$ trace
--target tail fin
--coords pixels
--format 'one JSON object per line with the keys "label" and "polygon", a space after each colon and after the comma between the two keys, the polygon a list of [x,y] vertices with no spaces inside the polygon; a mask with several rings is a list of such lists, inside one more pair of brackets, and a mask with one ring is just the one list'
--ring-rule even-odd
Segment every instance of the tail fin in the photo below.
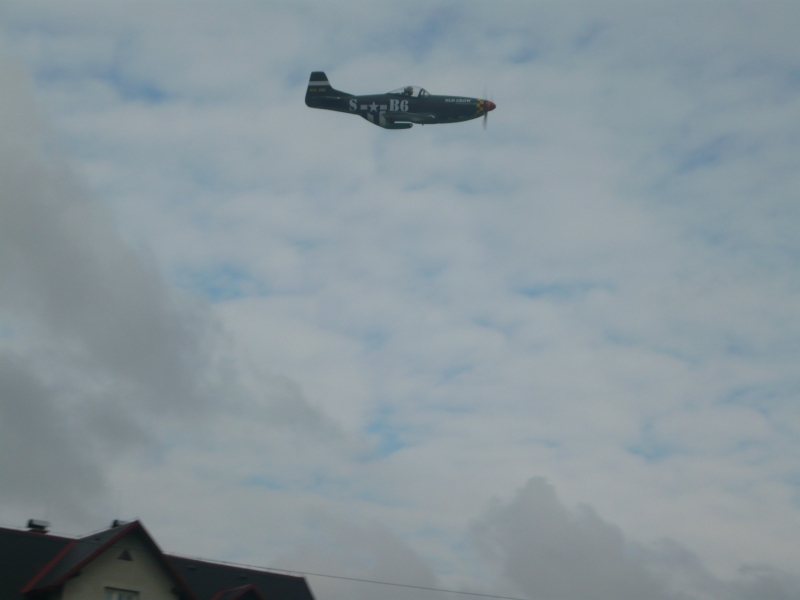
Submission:
{"label": "tail fin", "polygon": [[312,72],[311,74],[307,91],[307,95],[312,94],[332,95],[330,93],[333,89],[330,84],[326,75],[324,72]]}
{"label": "tail fin", "polygon": [[[350,98],[354,95],[333,89],[324,72],[312,72],[306,94],[305,101],[308,106],[316,108],[326,108],[338,110],[342,100],[346,98]],[[347,106],[344,106],[345,111]]]}

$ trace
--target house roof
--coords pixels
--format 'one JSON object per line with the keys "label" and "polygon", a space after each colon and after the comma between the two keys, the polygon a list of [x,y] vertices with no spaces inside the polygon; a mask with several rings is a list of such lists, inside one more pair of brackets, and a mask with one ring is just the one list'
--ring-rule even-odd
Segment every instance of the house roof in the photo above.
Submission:
{"label": "house roof", "polygon": [[16,600],[22,598],[21,588],[40,571],[73,540],[69,538],[15,529],[0,528],[0,600]]}
{"label": "house roof", "polygon": [[235,588],[218,592],[211,600],[266,600],[264,597],[253,584],[249,584]]}
{"label": "house roof", "polygon": [[304,578],[233,565],[217,563],[196,559],[163,554],[139,521],[129,523],[77,539],[0,527],[0,600],[22,600],[32,594],[57,589],[68,579],[125,536],[131,534],[138,535],[150,548],[157,559],[171,575],[183,597],[193,600],[315,600]]}
{"label": "house roof", "polygon": [[141,539],[173,579],[181,596],[193,600],[195,597],[191,589],[167,560],[156,544],[139,521],[134,521],[129,523],[74,540],[62,548],[22,589],[23,593],[44,591],[58,588],[68,579],[124,537],[134,535]]}
{"label": "house roof", "polygon": [[[190,558],[167,555],[167,558],[197,594],[198,600],[223,600],[223,597],[215,598],[220,591],[233,590],[243,586],[252,585],[268,600],[314,600],[314,597],[304,578],[233,565],[209,562]],[[226,596],[224,600],[233,600]]]}

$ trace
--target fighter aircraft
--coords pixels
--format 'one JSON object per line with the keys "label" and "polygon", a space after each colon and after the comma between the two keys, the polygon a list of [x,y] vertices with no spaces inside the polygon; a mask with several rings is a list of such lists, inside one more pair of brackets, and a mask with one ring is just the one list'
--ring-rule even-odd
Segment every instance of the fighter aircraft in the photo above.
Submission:
{"label": "fighter aircraft", "polygon": [[497,107],[493,102],[482,99],[442,95],[432,95],[424,89],[416,86],[408,86],[396,89],[387,93],[357,96],[332,88],[324,72],[312,72],[305,98],[306,105],[310,107],[348,113],[358,115],[374,124],[387,129],[409,129],[415,124],[431,124],[460,122],[474,119],[483,116],[485,128],[488,113]]}

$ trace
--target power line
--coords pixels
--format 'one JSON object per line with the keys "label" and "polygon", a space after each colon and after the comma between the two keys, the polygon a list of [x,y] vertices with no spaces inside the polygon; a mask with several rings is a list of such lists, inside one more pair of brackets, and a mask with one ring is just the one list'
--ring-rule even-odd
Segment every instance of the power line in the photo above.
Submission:
{"label": "power line", "polygon": [[514,597],[490,594],[457,590],[442,588],[438,588],[406,584],[327,574],[317,573],[293,569],[284,569],[273,567],[264,567],[229,561],[219,560],[209,561],[211,560],[183,556],[174,554],[169,554],[166,556],[172,556],[186,558],[199,561],[226,565],[256,570],[267,573],[274,571],[293,574],[326,578],[372,584],[429,591],[444,593],[458,594],[500,600],[530,600],[525,598]]}
{"label": "power line", "polygon": [[430,591],[458,594],[503,600],[529,600],[521,598],[481,593],[439,588],[437,588],[373,580],[350,577],[316,573],[270,567],[265,569],[269,571],[278,571],[288,573],[294,573],[303,575],[352,581],[373,584]]}

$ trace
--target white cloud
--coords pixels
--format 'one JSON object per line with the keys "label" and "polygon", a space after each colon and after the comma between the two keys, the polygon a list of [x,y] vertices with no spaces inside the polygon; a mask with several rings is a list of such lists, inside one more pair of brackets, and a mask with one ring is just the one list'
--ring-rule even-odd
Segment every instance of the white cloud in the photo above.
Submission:
{"label": "white cloud", "polygon": [[[45,106],[73,159],[76,178],[57,154],[41,154],[47,135],[32,115],[3,119],[5,145],[4,197],[1,328],[9,372],[45,414],[72,414],[73,428],[53,438],[78,474],[125,497],[127,509],[158,523],[171,546],[270,560],[313,534],[305,508],[383,524],[444,574],[467,569],[458,549],[468,524],[494,494],[505,498],[533,474],[546,475],[571,505],[587,501],[631,539],[671,537],[695,551],[716,576],[730,575],[743,562],[791,569],[796,562],[798,282],[797,231],[797,10],[792,4],[608,5],[573,10],[555,5],[391,6],[303,4],[52,6],[25,3],[4,7],[3,45],[33,72],[36,100]],[[309,110],[301,102],[308,72],[323,68],[337,87],[360,94],[417,82],[434,92],[479,94],[486,84],[498,105],[485,133],[477,122],[390,133],[342,115]],[[129,451],[113,456],[114,472],[73,440],[108,428],[112,414]],[[200,526],[229,505],[236,509],[201,540]],[[188,424],[158,419],[198,407],[201,417]],[[188,301],[176,286],[212,301]],[[16,102],[13,115],[25,115],[30,101]],[[614,528],[595,522],[600,540]],[[202,498],[186,515],[185,497]],[[84,176],[97,200],[75,182]]]}

